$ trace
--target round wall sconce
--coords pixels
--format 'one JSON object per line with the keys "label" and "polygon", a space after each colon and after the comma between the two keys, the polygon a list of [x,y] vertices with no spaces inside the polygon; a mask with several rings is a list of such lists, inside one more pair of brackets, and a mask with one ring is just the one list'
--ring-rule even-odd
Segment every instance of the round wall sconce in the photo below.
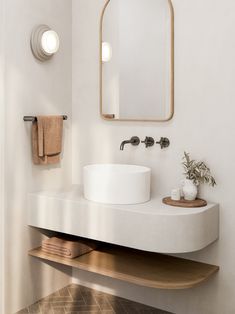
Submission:
{"label": "round wall sconce", "polygon": [[111,60],[112,56],[112,49],[111,45],[107,42],[102,42],[102,62],[109,62]]}
{"label": "round wall sconce", "polygon": [[36,27],[35,27],[31,35],[31,46],[32,52],[36,59],[43,61],[49,60],[59,49],[60,42],[58,34],[55,31],[51,30],[49,26],[45,25],[40,25]]}

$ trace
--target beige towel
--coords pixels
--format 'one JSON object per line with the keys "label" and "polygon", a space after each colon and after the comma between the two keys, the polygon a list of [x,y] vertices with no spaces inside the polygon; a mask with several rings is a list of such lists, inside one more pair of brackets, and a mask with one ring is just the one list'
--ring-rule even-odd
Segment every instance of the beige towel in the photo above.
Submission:
{"label": "beige towel", "polygon": [[60,156],[62,148],[62,143],[63,121],[63,116],[37,116],[37,121],[33,122],[32,127],[32,142],[33,160],[34,164],[39,164],[43,165],[50,164],[55,164],[60,162]]}
{"label": "beige towel", "polygon": [[46,253],[58,255],[63,257],[72,258],[85,254],[91,251],[97,247],[94,243],[78,241],[65,240],[60,238],[54,237],[51,238],[47,239],[42,242],[42,250]]}

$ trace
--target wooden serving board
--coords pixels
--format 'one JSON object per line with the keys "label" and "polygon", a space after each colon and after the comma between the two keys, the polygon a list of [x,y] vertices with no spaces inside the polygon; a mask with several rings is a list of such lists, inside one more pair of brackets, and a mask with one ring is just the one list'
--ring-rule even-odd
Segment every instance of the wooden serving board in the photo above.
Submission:
{"label": "wooden serving board", "polygon": [[180,198],[182,199],[178,201],[174,200],[172,200],[171,197],[166,197],[162,199],[163,203],[171,206],[182,207],[190,208],[199,207],[203,207],[207,205],[207,202],[205,200],[197,198],[196,200],[192,201],[185,200],[184,198]]}

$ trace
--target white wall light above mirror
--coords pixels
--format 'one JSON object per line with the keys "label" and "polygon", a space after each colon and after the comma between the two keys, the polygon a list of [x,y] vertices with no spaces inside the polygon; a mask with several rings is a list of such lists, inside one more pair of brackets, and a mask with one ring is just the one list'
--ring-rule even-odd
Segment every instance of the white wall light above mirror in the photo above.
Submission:
{"label": "white wall light above mirror", "polygon": [[60,42],[58,34],[53,30],[51,30],[49,26],[45,25],[39,25],[34,28],[31,35],[31,46],[32,52],[35,58],[41,61],[45,61],[48,60],[59,50]]}

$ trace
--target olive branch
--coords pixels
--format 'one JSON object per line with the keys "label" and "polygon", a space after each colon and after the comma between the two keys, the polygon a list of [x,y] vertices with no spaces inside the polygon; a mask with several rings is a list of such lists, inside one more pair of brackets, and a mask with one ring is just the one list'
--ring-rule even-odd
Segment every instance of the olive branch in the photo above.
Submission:
{"label": "olive branch", "polygon": [[194,160],[191,160],[190,157],[189,153],[185,152],[184,153],[183,160],[182,164],[185,172],[184,173],[187,179],[191,180],[195,183],[194,184],[198,185],[201,183],[205,183],[211,185],[213,188],[216,184],[216,182],[213,176],[212,176],[209,168],[204,162],[200,161],[198,162]]}

